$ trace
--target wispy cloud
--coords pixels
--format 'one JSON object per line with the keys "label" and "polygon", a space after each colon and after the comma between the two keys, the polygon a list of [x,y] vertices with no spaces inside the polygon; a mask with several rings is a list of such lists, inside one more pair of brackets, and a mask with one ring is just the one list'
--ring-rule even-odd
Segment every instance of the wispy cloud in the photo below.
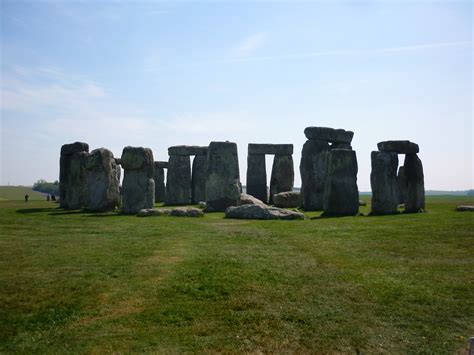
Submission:
{"label": "wispy cloud", "polygon": [[231,53],[233,57],[242,58],[247,57],[258,49],[262,47],[265,42],[267,37],[265,33],[257,33],[248,36],[243,39],[235,46],[231,49]]}

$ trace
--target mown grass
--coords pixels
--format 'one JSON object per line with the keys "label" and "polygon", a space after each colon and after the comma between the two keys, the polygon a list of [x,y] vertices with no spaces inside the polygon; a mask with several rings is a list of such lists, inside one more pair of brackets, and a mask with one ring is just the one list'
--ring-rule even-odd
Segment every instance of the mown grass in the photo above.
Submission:
{"label": "mown grass", "polygon": [[428,213],[379,217],[320,218],[313,212],[306,221],[248,221],[224,219],[221,213],[208,214],[203,218],[155,217],[143,218],[112,214],[91,214],[78,211],[64,211],[47,202],[0,201],[0,352],[46,353],[177,352],[280,352],[448,353],[467,351],[468,338],[474,334],[474,214],[454,212],[456,204],[474,204],[473,199],[458,197],[433,197],[428,199]]}
{"label": "mown grass", "polygon": [[46,194],[31,190],[31,187],[19,186],[0,186],[0,201],[13,200],[24,201],[25,194],[29,194],[29,200],[46,200]]}

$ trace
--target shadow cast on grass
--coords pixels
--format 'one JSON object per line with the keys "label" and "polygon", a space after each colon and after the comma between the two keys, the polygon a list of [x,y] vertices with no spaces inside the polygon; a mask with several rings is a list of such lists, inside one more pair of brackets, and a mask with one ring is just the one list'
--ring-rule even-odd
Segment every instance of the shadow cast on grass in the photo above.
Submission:
{"label": "shadow cast on grass", "polygon": [[59,211],[61,209],[57,208],[28,208],[24,209],[18,209],[17,208],[16,213],[25,214],[38,213],[55,211]]}

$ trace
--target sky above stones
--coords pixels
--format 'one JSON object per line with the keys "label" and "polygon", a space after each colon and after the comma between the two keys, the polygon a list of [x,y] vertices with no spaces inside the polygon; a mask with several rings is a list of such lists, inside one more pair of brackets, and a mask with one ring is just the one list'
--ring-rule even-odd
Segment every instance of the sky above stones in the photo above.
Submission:
{"label": "sky above stones", "polygon": [[[361,191],[370,191],[370,154],[380,140],[407,139],[418,143],[425,171],[426,189],[465,189],[473,187],[472,62],[472,2],[413,2],[409,1],[357,2],[322,1],[318,2],[218,2],[10,1],[0,0],[1,32],[1,162],[0,185],[32,184],[40,178],[52,181],[58,179],[60,146],[65,143],[84,140],[93,149],[106,146],[118,157],[125,145],[144,146],[153,149],[155,160],[167,160],[167,147],[180,144],[207,145],[212,139],[238,142],[241,179],[245,185],[247,143],[294,143],[295,186],[300,186],[299,162],[306,126],[324,126],[354,130],[353,148],[357,151],[359,165],[358,184]],[[268,180],[273,158],[267,157]]]}

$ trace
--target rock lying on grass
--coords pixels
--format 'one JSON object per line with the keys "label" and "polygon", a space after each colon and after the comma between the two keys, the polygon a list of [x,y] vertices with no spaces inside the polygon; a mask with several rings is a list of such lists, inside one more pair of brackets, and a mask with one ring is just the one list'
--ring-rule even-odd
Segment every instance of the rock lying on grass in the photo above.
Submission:
{"label": "rock lying on grass", "polygon": [[304,219],[305,217],[303,213],[293,211],[274,207],[258,205],[243,205],[235,207],[232,206],[227,208],[225,212],[227,218],[244,219],[271,220],[279,219],[282,220],[287,220]]}
{"label": "rock lying on grass", "polygon": [[456,208],[456,211],[463,212],[469,211],[470,212],[474,212],[474,206],[470,205],[461,205]]}
{"label": "rock lying on grass", "polygon": [[249,194],[242,193],[240,199],[240,205],[257,205],[266,206],[266,204],[262,201],[255,197]]}
{"label": "rock lying on grass", "polygon": [[363,200],[359,200],[359,206],[366,206],[366,201]]}
{"label": "rock lying on grass", "polygon": [[192,207],[178,207],[176,208],[161,208],[159,209],[155,208],[147,209],[143,209],[138,212],[137,216],[141,217],[156,216],[160,216],[167,215],[179,217],[201,217],[205,215],[202,210],[198,208]]}
{"label": "rock lying on grass", "polygon": [[300,192],[288,191],[286,192],[282,192],[274,195],[273,198],[274,205],[277,207],[286,208],[294,208],[298,207],[302,205],[302,201],[301,194]]}

